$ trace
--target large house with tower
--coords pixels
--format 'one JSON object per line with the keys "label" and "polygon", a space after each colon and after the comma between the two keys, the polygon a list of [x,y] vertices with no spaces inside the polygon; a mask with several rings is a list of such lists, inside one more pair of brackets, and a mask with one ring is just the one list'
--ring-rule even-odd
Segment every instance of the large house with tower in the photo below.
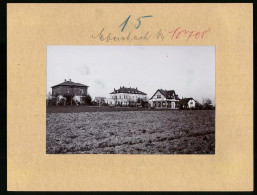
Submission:
{"label": "large house with tower", "polygon": [[178,109],[179,107],[179,98],[177,94],[176,94],[174,90],[168,90],[158,89],[154,94],[149,100],[150,105],[154,108],[171,109]]}

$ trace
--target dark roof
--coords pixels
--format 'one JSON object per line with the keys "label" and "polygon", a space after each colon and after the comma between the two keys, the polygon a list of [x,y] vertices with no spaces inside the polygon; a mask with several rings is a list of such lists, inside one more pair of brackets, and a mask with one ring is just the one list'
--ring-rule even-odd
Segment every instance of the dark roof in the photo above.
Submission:
{"label": "dark roof", "polygon": [[187,103],[191,100],[195,100],[191,97],[189,98],[184,98],[180,99],[179,103],[182,105],[189,104]]}
{"label": "dark roof", "polygon": [[54,86],[51,87],[54,88],[52,87],[63,86],[71,86],[71,87],[75,86],[80,87],[87,87],[89,86],[80,83],[76,83],[71,81],[72,80],[67,81],[65,80],[64,82]]}
{"label": "dark roof", "polygon": [[130,88],[132,87],[128,88],[127,88],[123,86],[123,87],[118,88],[120,89],[115,89],[114,87],[114,91],[109,94],[113,94],[122,93],[134,94],[147,95],[147,94],[141,91],[140,91],[136,88]]}
{"label": "dark roof", "polygon": [[178,100],[179,100],[179,98],[177,94],[176,95],[175,90],[168,90],[158,89],[150,99],[152,99],[155,94],[159,91],[166,99],[171,99],[175,94],[175,99]]}

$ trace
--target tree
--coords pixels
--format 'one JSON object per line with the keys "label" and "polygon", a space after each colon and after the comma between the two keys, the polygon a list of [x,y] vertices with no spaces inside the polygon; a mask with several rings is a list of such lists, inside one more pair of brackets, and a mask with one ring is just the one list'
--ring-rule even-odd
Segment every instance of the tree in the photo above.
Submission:
{"label": "tree", "polygon": [[53,97],[52,96],[51,92],[48,92],[46,96],[47,100],[49,100]]}
{"label": "tree", "polygon": [[84,100],[86,104],[91,105],[92,99],[92,98],[89,94],[85,96],[85,100]]}
{"label": "tree", "polygon": [[203,107],[204,109],[209,110],[213,109],[212,101],[208,98],[203,98]]}
{"label": "tree", "polygon": [[204,109],[203,108],[203,105],[198,102],[197,100],[195,103],[195,109],[200,110]]}
{"label": "tree", "polygon": [[143,108],[148,108],[149,107],[148,102],[147,100],[142,100],[142,102],[141,103]]}
{"label": "tree", "polygon": [[66,105],[75,105],[75,102],[71,99],[74,97],[70,94],[66,94],[62,96],[66,98]]}
{"label": "tree", "polygon": [[49,105],[50,100],[51,102],[52,97],[51,92],[48,92],[46,96],[46,104]]}

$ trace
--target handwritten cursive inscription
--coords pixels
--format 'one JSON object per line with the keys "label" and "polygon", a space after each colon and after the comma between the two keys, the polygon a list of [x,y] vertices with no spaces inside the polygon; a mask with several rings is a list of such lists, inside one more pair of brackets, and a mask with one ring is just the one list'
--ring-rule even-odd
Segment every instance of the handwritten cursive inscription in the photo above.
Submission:
{"label": "handwritten cursive inscription", "polygon": [[178,26],[175,30],[168,32],[171,33],[171,41],[173,38],[178,39],[184,37],[186,38],[186,42],[187,41],[190,39],[203,39],[205,36],[210,30],[210,28],[206,29],[207,30],[199,31],[189,30],[181,29],[180,25],[179,28]]}
{"label": "handwritten cursive inscription", "polygon": [[[130,41],[151,40],[155,39],[161,41],[177,40],[179,39],[187,41],[192,40],[200,40],[206,38],[206,34],[211,31],[210,28],[200,31],[194,30],[190,30],[182,29],[180,26],[169,32],[160,30],[154,31],[154,29],[151,31],[141,31],[133,30],[129,32],[122,32],[117,35],[113,33],[109,32],[104,28],[102,28],[99,32],[94,35],[95,34],[91,34],[93,39],[97,39],[103,42],[113,42]],[[168,40],[167,37],[171,37]]]}
{"label": "handwritten cursive inscription", "polygon": [[132,32],[127,33],[124,35],[120,36],[114,35],[111,33],[109,33],[105,34],[105,30],[104,28],[96,35],[92,35],[92,38],[96,39],[100,39],[98,40],[108,42],[112,41],[117,42],[122,41],[145,40],[149,40],[151,36],[149,31],[141,35],[133,35]]}

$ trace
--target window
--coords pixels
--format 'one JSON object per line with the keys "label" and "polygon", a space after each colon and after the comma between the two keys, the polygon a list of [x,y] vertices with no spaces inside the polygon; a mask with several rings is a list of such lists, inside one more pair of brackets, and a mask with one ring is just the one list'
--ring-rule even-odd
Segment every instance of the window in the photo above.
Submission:
{"label": "window", "polygon": [[69,89],[67,89],[67,93],[71,92],[69,90]]}
{"label": "window", "polygon": [[161,95],[157,95],[157,98],[161,98]]}
{"label": "window", "polygon": [[83,94],[83,90],[78,90],[78,94],[81,95]]}

